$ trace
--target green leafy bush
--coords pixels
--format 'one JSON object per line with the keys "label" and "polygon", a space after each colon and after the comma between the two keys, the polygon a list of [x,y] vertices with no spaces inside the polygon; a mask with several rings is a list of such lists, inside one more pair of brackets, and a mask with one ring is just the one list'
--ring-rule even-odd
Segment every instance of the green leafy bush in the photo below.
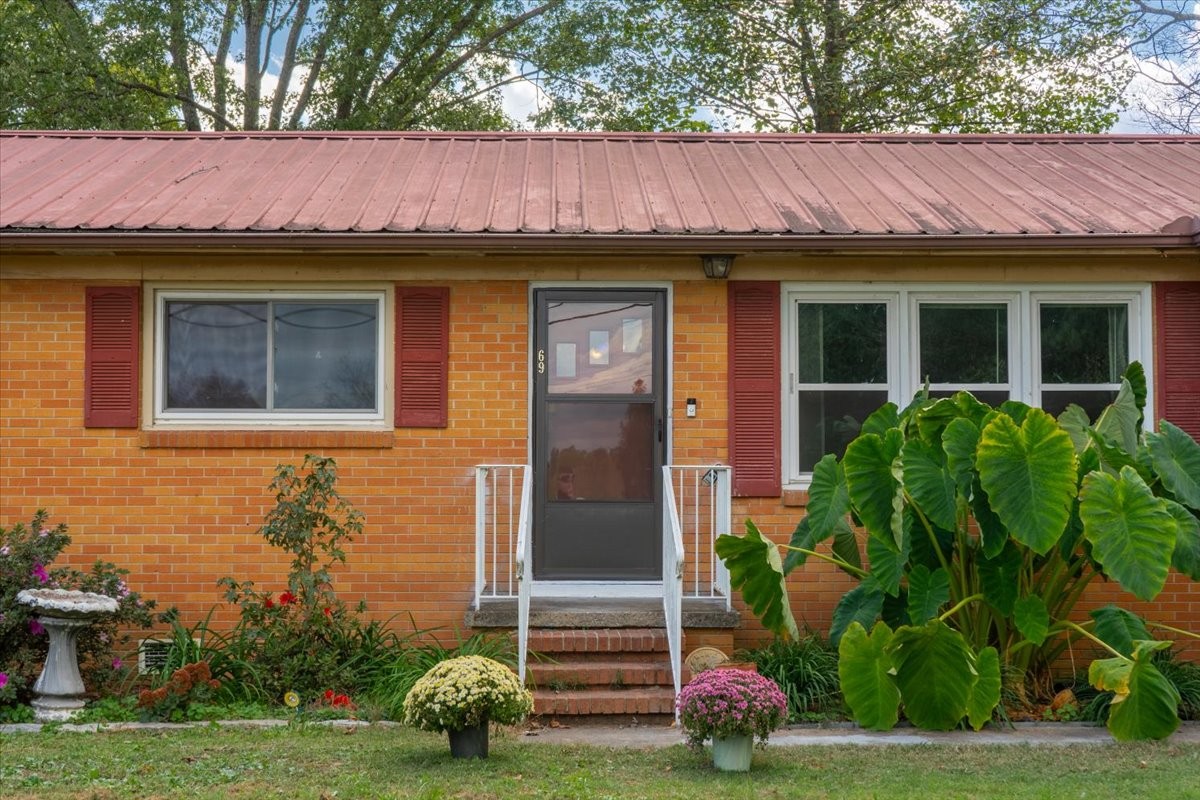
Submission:
{"label": "green leafy bush", "polygon": [[[225,680],[235,679],[245,698],[266,697],[278,703],[286,691],[295,691],[303,697],[314,697],[329,689],[351,695],[365,687],[367,676],[392,655],[397,641],[384,622],[363,619],[364,602],[351,609],[337,595],[332,584],[331,568],[347,559],[342,546],[363,532],[363,516],[338,494],[336,464],[332,459],[307,454],[300,472],[293,465],[279,465],[271,485],[277,505],[269,512],[259,532],[268,543],[293,555],[286,588],[280,592],[258,590],[252,581],[239,581],[230,576],[219,579],[227,601],[238,607],[239,621],[229,634],[214,634],[205,623],[207,657]],[[181,649],[189,646],[191,635],[176,633]]]}
{"label": "green leafy bush", "polygon": [[[938,400],[921,394],[904,411],[889,403],[869,417],[841,460],[829,454],[815,466],[807,513],[785,548],[788,558],[748,520],[746,537],[720,536],[716,548],[748,604],[770,630],[796,638],[784,576],[811,556],[827,560],[860,580],[835,608],[830,637],[839,644],[841,689],[857,720],[870,728],[894,725],[902,701],[908,718],[921,727],[946,729],[966,718],[975,729],[989,721],[1000,698],[1001,674],[1020,675],[1017,692],[1041,692],[1050,686],[1050,668],[1075,638],[1088,637],[1114,657],[1092,664],[1093,684],[1116,691],[1109,727],[1117,738],[1162,738],[1177,727],[1177,693],[1156,667],[1154,653],[1166,645],[1111,611],[1081,626],[1069,617],[1086,588],[1097,576],[1112,579],[1140,599],[1150,600],[1161,591],[1171,566],[1196,581],[1200,575],[1200,445],[1165,420],[1157,433],[1141,431],[1146,385],[1140,365],[1130,365],[1117,398],[1094,423],[1075,405],[1057,418],[1013,400],[993,409],[966,392]],[[859,533],[851,521],[865,529],[867,564],[860,560]],[[831,553],[817,552],[818,545],[832,538]]]}
{"label": "green leafy bush", "polygon": [[755,664],[758,673],[772,679],[781,689],[788,701],[788,722],[803,722],[813,717],[842,711],[837,652],[819,634],[809,634],[798,640],[777,639],[764,647],[744,652],[740,655]]}
{"label": "green leafy bush", "polygon": [[58,588],[82,590],[106,595],[118,599],[118,611],[91,624],[81,633],[77,645],[81,674],[89,691],[100,694],[124,690],[134,675],[129,663],[135,660],[135,648],[129,635],[130,629],[149,628],[153,621],[154,601],[144,601],[138,593],[130,590],[126,581],[129,571],[99,559],[89,572],[52,565],[71,542],[65,523],[50,527],[48,512],[38,509],[28,526],[20,522],[7,529],[0,527],[0,676],[0,714],[8,707],[27,704],[32,698],[32,687],[42,669],[48,648],[48,638],[30,607],[17,603],[16,594],[26,588]]}

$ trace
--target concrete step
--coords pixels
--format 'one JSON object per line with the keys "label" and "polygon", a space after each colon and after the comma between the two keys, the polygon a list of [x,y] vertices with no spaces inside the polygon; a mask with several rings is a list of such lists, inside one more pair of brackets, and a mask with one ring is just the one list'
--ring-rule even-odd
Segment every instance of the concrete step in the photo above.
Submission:
{"label": "concrete step", "polygon": [[[669,661],[624,660],[606,659],[605,660],[567,661],[558,663],[530,662],[527,668],[533,685],[542,689],[580,689],[584,687],[616,688],[646,686],[673,686],[673,681]],[[681,682],[686,682],[690,677],[685,673]]]}
{"label": "concrete step", "polygon": [[668,641],[665,630],[650,628],[602,628],[598,629],[537,629],[529,631],[528,650],[560,660],[557,654],[594,653],[665,653],[669,651]]}
{"label": "concrete step", "polygon": [[628,689],[607,689],[569,690],[556,692],[548,689],[539,689],[534,692],[534,713],[540,715],[585,716],[610,715],[666,715],[674,713],[674,693],[672,687],[642,686]]}

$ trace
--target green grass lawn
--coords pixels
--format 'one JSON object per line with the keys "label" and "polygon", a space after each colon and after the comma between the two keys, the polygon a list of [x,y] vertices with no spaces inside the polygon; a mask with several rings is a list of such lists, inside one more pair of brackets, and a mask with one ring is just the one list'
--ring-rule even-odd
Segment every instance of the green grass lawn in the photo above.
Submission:
{"label": "green grass lawn", "polygon": [[44,733],[0,735],[0,798],[115,800],[119,798],[276,798],[326,800],[353,798],[685,798],[706,800],[796,798],[1100,798],[1184,800],[1200,797],[1200,745],[1156,744],[1049,747],[1005,746],[771,747],[756,752],[751,773],[735,775],[714,772],[706,756],[677,745],[666,749],[633,750],[523,742],[514,733],[493,734],[490,760],[463,762],[450,759],[445,737],[402,729],[363,728],[351,733],[315,726],[261,730],[204,728],[164,732]]}

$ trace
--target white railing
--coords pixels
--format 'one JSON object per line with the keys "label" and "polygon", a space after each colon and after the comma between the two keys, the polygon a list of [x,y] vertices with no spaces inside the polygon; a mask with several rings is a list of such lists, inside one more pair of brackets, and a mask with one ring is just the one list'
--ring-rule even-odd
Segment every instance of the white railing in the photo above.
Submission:
{"label": "white railing", "polygon": [[528,506],[523,504],[523,495],[529,483],[529,468],[524,465],[489,464],[476,466],[475,608],[479,608],[480,600],[494,598],[514,598],[518,592],[518,539],[522,526],[528,527]]}
{"label": "white railing", "polygon": [[[682,653],[682,606],[684,577],[684,546],[672,483],[672,467],[663,466],[664,492],[663,515],[663,608],[673,679],[674,696],[678,698],[681,687]],[[675,715],[677,722],[680,715],[676,706]]]}
{"label": "white railing", "polygon": [[532,577],[532,538],[530,534],[531,493],[532,483],[529,479],[530,470],[526,467],[521,493],[518,533],[515,553],[517,564],[518,600],[518,675],[523,686],[525,682],[528,642],[529,617]]}
{"label": "white railing", "polygon": [[731,532],[731,467],[724,465],[670,465],[664,468],[664,493],[669,496],[678,514],[676,522],[687,549],[687,561],[683,572],[685,597],[718,598],[724,601],[726,610],[732,610],[729,572],[716,554],[714,544],[718,536]]}

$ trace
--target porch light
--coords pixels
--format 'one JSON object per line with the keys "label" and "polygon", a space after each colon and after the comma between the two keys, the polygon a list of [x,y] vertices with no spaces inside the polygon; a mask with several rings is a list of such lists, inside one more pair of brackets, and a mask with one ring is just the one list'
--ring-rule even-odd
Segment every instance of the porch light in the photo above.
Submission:
{"label": "porch light", "polygon": [[724,279],[728,278],[735,256],[731,254],[707,254],[701,256],[704,273],[707,278],[712,279]]}

